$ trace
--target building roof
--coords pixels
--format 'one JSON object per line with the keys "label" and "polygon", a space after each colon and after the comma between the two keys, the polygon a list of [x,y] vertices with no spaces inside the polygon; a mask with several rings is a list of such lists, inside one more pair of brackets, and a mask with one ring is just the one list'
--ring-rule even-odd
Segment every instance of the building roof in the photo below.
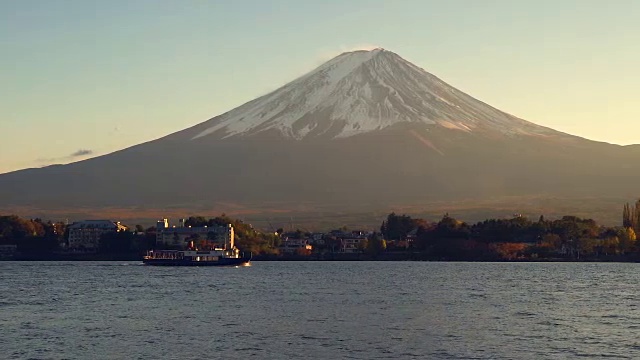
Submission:
{"label": "building roof", "polygon": [[85,220],[76,222],[69,226],[70,229],[95,228],[116,228],[121,227],[125,228],[127,227],[117,222],[109,220]]}
{"label": "building roof", "polygon": [[225,232],[229,229],[224,226],[206,226],[204,227],[173,227],[158,229],[159,232],[166,233],[209,233],[207,232],[221,233]]}

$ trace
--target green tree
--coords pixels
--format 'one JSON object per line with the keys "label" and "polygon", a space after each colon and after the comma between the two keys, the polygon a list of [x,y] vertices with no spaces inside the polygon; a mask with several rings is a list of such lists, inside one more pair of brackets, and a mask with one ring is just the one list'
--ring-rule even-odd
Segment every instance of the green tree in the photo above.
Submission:
{"label": "green tree", "polygon": [[633,228],[636,234],[640,233],[640,199],[636,201],[635,206],[635,210],[633,220],[634,218]]}
{"label": "green tree", "polygon": [[626,203],[623,208],[622,225],[622,226],[626,228],[633,227],[633,222],[632,218],[631,209],[629,203]]}
{"label": "green tree", "polygon": [[619,240],[618,247],[618,251],[623,254],[630,252],[635,246],[636,240],[636,235],[634,229],[629,227],[629,228],[620,229],[618,232],[617,237]]}
{"label": "green tree", "polygon": [[578,240],[577,255],[579,259],[582,256],[590,256],[597,255],[597,251],[599,243],[597,239],[591,238],[580,238]]}
{"label": "green tree", "polygon": [[357,248],[360,252],[367,252],[369,245],[369,243],[367,239],[361,239],[358,241]]}
{"label": "green tree", "polygon": [[386,242],[379,233],[374,232],[367,240],[366,249],[367,253],[374,256],[378,255],[386,250]]}
{"label": "green tree", "polygon": [[562,240],[560,236],[556,234],[550,233],[549,234],[545,234],[542,238],[542,245],[556,251],[560,250],[560,249],[562,245]]}
{"label": "green tree", "polygon": [[614,255],[618,253],[620,245],[620,239],[616,236],[612,236],[605,238],[602,242],[602,248],[605,255]]}
{"label": "green tree", "polygon": [[190,216],[189,218],[185,220],[185,226],[200,227],[207,225],[207,219],[201,216]]}
{"label": "green tree", "polygon": [[625,204],[623,208],[623,227],[628,228],[633,228],[636,233],[640,232],[640,199],[635,202],[634,208],[628,203]]}
{"label": "green tree", "polygon": [[380,231],[385,238],[392,240],[404,240],[411,231],[417,228],[419,222],[406,215],[397,215],[393,212],[388,215],[386,220],[381,224]]}

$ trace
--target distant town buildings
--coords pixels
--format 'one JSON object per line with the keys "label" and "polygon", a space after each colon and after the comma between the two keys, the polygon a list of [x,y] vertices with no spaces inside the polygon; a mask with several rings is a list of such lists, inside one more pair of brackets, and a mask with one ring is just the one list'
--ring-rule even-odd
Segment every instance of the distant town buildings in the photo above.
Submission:
{"label": "distant town buildings", "polygon": [[359,243],[366,240],[369,234],[369,233],[362,231],[353,231],[349,232],[341,232],[336,234],[341,241],[340,252],[345,253],[356,253],[362,251],[359,246]]}
{"label": "distant town buildings", "polygon": [[186,248],[192,242],[196,244],[201,241],[206,241],[214,244],[214,248],[219,249],[232,249],[235,245],[235,235],[233,226],[229,224],[225,226],[205,226],[199,227],[185,226],[185,219],[179,219],[179,226],[170,226],[168,219],[163,219],[157,222],[156,229],[156,246],[170,248]]}
{"label": "distant town buildings", "polygon": [[321,252],[346,253],[361,253],[363,250],[361,242],[366,241],[373,232],[357,230],[353,231],[333,230],[328,233],[310,233],[304,234],[299,232],[287,232],[280,234],[281,240],[281,244],[278,248],[279,255],[302,255]]}
{"label": "distant town buildings", "polygon": [[115,232],[126,231],[128,228],[120,223],[109,220],[86,220],[82,221],[76,222],[69,226],[68,249],[73,250],[96,251],[99,246],[101,237],[105,234],[111,232]]}
{"label": "distant town buildings", "polygon": [[313,248],[308,239],[305,238],[301,239],[290,238],[286,238],[282,240],[281,246],[278,249],[280,254],[287,254],[306,255],[310,254]]}

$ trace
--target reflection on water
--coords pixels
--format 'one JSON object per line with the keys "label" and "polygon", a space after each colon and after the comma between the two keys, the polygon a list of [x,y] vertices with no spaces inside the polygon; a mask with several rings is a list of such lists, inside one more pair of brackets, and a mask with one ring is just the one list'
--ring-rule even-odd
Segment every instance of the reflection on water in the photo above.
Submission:
{"label": "reflection on water", "polygon": [[173,268],[140,266],[137,262],[88,263],[84,262],[0,262],[0,341],[1,357],[10,359],[111,358],[117,359],[196,358],[332,359],[336,358],[371,359],[425,358],[430,359],[489,359],[640,358],[639,266],[635,264],[353,262],[254,262],[252,267],[222,268]]}

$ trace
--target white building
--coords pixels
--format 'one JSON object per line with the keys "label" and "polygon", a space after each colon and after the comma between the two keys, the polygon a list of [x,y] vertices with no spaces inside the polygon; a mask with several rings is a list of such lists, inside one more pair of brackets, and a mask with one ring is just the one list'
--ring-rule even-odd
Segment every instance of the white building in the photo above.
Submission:
{"label": "white building", "polygon": [[371,233],[363,231],[354,231],[342,234],[340,238],[341,240],[341,247],[340,251],[346,253],[354,253],[361,252],[360,248],[360,244],[362,241],[366,241],[368,237]]}
{"label": "white building", "polygon": [[84,221],[76,222],[69,226],[68,248],[74,250],[79,250],[94,251],[98,248],[102,235],[111,232],[115,232],[126,231],[128,228],[120,223],[109,220],[86,220]]}
{"label": "white building", "polygon": [[209,226],[197,227],[185,226],[185,219],[180,219],[178,227],[169,225],[168,219],[163,219],[157,222],[156,229],[156,247],[176,248],[183,249],[187,247],[192,240],[196,244],[200,241],[207,241],[213,243],[215,249],[224,249],[229,250],[235,248],[235,239],[234,228],[230,223],[225,226]]}
{"label": "white building", "polygon": [[359,243],[362,241],[366,240],[366,238],[358,237],[359,238],[353,237],[348,237],[350,238],[345,238],[341,239],[341,247],[340,251],[344,253],[353,253],[362,252],[359,248]]}
{"label": "white building", "polygon": [[311,244],[315,246],[320,246],[325,245],[324,234],[322,233],[312,233],[310,237],[310,244]]}
{"label": "white building", "polygon": [[278,248],[281,254],[298,254],[302,251],[307,252],[311,252],[313,248],[309,243],[309,239],[301,239],[287,238],[282,241],[282,245]]}

